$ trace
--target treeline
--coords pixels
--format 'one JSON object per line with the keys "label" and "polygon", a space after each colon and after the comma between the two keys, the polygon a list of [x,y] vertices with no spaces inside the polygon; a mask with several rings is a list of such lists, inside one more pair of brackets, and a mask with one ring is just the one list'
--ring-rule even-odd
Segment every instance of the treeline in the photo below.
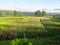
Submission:
{"label": "treeline", "polygon": [[35,12],[35,16],[48,16],[48,13],[47,12],[43,10],[43,11],[38,10]]}
{"label": "treeline", "polygon": [[30,16],[34,15],[34,12],[24,12],[13,10],[0,10],[0,17],[9,16]]}
{"label": "treeline", "polygon": [[9,16],[44,16],[49,15],[45,12],[47,11],[42,11],[38,10],[34,12],[24,12],[13,10],[0,10],[0,17]]}

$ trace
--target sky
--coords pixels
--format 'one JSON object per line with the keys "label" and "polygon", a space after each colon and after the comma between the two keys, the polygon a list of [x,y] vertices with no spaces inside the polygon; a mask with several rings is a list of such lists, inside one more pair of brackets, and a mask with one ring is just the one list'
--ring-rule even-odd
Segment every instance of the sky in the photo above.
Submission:
{"label": "sky", "polygon": [[60,0],[0,0],[0,10],[15,10],[28,11],[34,11],[38,10],[49,9],[47,10],[52,11],[52,9],[60,9]]}

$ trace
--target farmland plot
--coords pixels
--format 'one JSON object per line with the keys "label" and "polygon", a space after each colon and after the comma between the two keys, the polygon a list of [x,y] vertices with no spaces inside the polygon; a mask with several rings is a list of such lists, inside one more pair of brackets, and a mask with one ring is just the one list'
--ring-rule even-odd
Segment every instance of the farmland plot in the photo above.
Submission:
{"label": "farmland plot", "polygon": [[[59,23],[56,19],[54,22],[54,19],[47,18],[41,17],[6,17],[8,18],[4,17],[2,18],[0,18],[0,39],[6,40],[10,40],[11,41],[7,41],[5,42],[5,41],[0,42],[1,45],[2,43],[2,42],[6,43],[6,45],[8,44],[9,45],[26,45],[24,44],[29,45],[53,45],[51,44],[56,45],[54,44],[59,45],[60,43],[59,44],[60,40],[60,21]],[[2,35],[2,36],[1,37],[1,35]],[[17,40],[17,38],[18,38],[18,39]],[[12,41],[12,39],[13,39],[13,40]],[[36,44],[36,42],[37,42],[37,43]]]}
{"label": "farmland plot", "polygon": [[[46,31],[43,25],[41,24],[40,17],[2,17],[2,18],[0,18],[0,31],[2,36],[3,35],[1,38],[3,39],[4,38],[6,39],[13,39],[15,37],[15,38],[24,38],[24,33],[26,35],[26,38],[36,38],[37,35],[38,37],[46,35]],[[5,36],[3,34],[5,34]],[[2,37],[4,37],[2,38]]]}
{"label": "farmland plot", "polygon": [[47,19],[49,20],[43,19],[41,19],[42,24],[44,25],[46,30],[47,30],[48,34],[47,32],[48,36],[49,40],[50,38],[50,42],[48,42],[52,45],[53,43],[53,45],[57,44],[55,45],[60,45],[59,41],[60,43],[60,22],[57,21],[60,19],[56,20],[52,18],[53,19]]}

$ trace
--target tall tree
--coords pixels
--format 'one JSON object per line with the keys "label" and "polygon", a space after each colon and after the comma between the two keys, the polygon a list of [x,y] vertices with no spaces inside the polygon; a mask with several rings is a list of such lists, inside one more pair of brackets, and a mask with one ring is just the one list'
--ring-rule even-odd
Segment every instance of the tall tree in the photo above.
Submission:
{"label": "tall tree", "polygon": [[46,11],[42,11],[42,16],[47,16],[47,15]]}
{"label": "tall tree", "polygon": [[2,16],[1,10],[0,12],[0,16]]}
{"label": "tall tree", "polygon": [[14,16],[17,16],[17,12],[18,11],[14,10]]}
{"label": "tall tree", "polygon": [[38,9],[35,13],[36,16],[41,16],[41,11],[39,10]]}

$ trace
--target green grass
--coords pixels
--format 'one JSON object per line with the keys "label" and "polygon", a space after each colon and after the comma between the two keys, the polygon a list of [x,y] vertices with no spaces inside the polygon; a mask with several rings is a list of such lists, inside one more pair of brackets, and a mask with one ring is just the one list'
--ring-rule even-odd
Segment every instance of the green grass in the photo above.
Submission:
{"label": "green grass", "polygon": [[0,45],[9,45],[10,42],[6,40],[2,40],[4,41],[0,41]]}
{"label": "green grass", "polygon": [[[15,37],[16,37],[17,34],[17,37],[21,38],[19,37],[24,37],[24,33],[26,33],[27,37],[29,37],[29,34],[31,38],[35,36],[36,38],[36,35],[41,35],[39,34],[40,32],[43,36],[42,32],[43,33],[45,34],[47,32],[44,27],[44,25],[42,25],[40,19],[42,17],[1,17],[0,20],[0,29],[1,35],[0,36],[2,35],[5,40],[7,37],[9,37],[9,39]],[[3,37],[1,37],[1,38],[2,38]],[[7,35],[8,35],[8,36],[7,36]]]}
{"label": "green grass", "polygon": [[[19,29],[23,27],[27,28],[28,27],[32,27],[30,28],[34,27],[39,28],[43,28],[45,27],[41,24],[40,19],[40,17],[1,17],[0,20],[0,28],[4,29],[3,28],[5,29],[6,27],[8,30],[8,25],[10,29],[16,29],[14,28],[21,27]],[[11,27],[12,28],[10,28],[10,27]]]}
{"label": "green grass", "polygon": [[[0,45],[6,45],[4,44],[9,45],[16,45],[14,44],[19,45],[53,45],[51,44],[56,45],[54,44],[59,45],[56,43],[60,43],[57,41],[59,41],[60,33],[60,26],[59,28],[60,24],[60,21],[59,23],[56,19],[56,21],[53,19],[48,18],[50,19],[42,17],[41,17],[1,17],[0,20],[0,37],[2,35],[6,37],[8,34],[10,37],[13,36],[11,37],[16,36],[17,33],[19,36],[25,37],[23,36],[25,32],[25,36],[31,36],[32,38],[24,38],[26,39],[22,38],[21,40],[21,38],[13,40],[8,41],[2,40],[4,41],[0,41]],[[44,36],[44,35],[46,32],[48,37],[43,37],[41,36],[40,35],[41,34],[42,35],[43,32],[43,36]],[[37,39],[37,34],[38,36],[39,34],[40,38]],[[33,38],[34,36],[36,38]],[[40,19],[41,19],[41,20],[40,21]],[[1,33],[1,31],[2,31],[2,32]],[[7,34],[7,35],[6,36],[6,34]]]}

